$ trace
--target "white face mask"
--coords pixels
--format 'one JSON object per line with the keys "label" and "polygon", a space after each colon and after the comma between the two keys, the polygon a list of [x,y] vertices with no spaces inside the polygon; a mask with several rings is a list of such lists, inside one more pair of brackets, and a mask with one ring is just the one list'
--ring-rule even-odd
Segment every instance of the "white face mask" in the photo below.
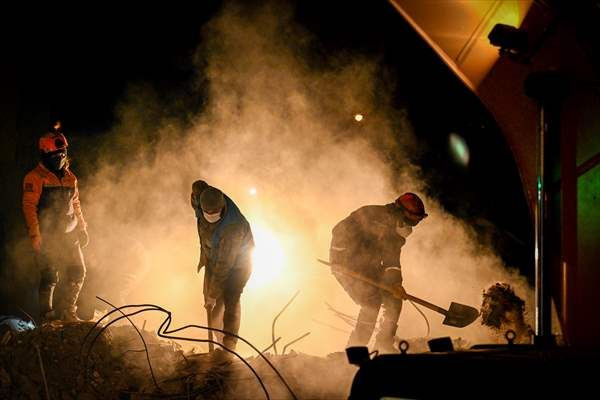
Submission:
{"label": "white face mask", "polygon": [[406,238],[411,234],[413,230],[411,226],[405,225],[400,225],[398,222],[396,225],[396,231],[398,235],[403,237]]}
{"label": "white face mask", "polygon": [[218,213],[209,214],[203,211],[202,213],[205,219],[210,223],[214,223],[220,220],[221,218],[221,211],[217,212]]}

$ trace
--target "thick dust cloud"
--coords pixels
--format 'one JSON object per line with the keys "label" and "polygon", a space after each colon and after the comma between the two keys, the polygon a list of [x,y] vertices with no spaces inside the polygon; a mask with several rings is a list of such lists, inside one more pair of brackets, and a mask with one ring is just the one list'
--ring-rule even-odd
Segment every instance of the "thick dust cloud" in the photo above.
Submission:
{"label": "thick dust cloud", "polygon": [[[407,190],[423,195],[429,216],[414,230],[402,252],[401,260],[406,291],[445,307],[454,301],[480,307],[482,291],[496,281],[509,282],[529,306],[532,295],[524,280],[509,270],[489,248],[482,247],[470,228],[443,210],[435,198],[424,197],[427,182],[420,180],[418,167],[407,162],[407,155],[416,146],[405,111],[389,106],[390,82],[378,60],[354,54],[316,54],[311,51],[315,38],[294,23],[289,7],[271,5],[258,8],[230,5],[204,27],[194,59],[198,80],[190,85],[191,96],[206,96],[201,112],[190,110],[184,118],[169,111],[182,106],[179,98],[161,98],[150,85],[134,84],[117,108],[118,124],[99,139],[90,139],[97,151],[92,166],[74,154],[75,164],[92,173],[82,183],[82,205],[89,224],[92,243],[88,251],[90,277],[96,275],[96,283],[90,283],[96,292],[120,303],[156,303],[173,311],[174,325],[205,322],[202,295],[202,273],[196,274],[199,251],[195,217],[188,200],[193,180],[202,179],[224,191],[234,200],[251,223],[256,243],[254,273],[242,297],[242,322],[240,334],[260,348],[270,344],[272,319],[298,290],[300,294],[279,319],[276,335],[282,337],[279,348],[308,331],[310,335],[292,347],[296,350],[318,355],[343,350],[349,328],[326,307],[325,302],[348,314],[356,315],[358,309],[327,270],[316,258],[327,258],[332,227],[361,205],[388,203]],[[425,310],[431,322],[431,336],[450,335],[475,343],[497,339],[477,321],[465,330],[441,326],[442,317]],[[425,335],[425,322],[407,302],[399,322],[398,337],[407,338]],[[144,315],[149,327],[156,327],[162,316]]]}

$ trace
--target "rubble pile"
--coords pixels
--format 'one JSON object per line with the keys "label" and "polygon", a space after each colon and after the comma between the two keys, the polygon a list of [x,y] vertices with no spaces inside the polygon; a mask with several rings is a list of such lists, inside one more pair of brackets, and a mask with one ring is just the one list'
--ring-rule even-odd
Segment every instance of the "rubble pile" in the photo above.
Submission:
{"label": "rubble pile", "polygon": [[[348,363],[347,358],[344,352],[331,353],[326,357],[318,357],[292,351],[288,354],[284,355],[267,354],[267,358],[274,364],[292,388],[299,399],[345,399],[349,395],[353,378],[358,368]],[[248,360],[257,371],[264,381],[272,398],[283,399],[289,399],[290,396],[285,387],[265,362],[258,357],[254,357]],[[236,385],[232,386],[232,394],[247,394],[251,398],[265,398],[256,382],[250,382],[246,380],[238,380]],[[249,370],[244,373],[250,378]],[[240,397],[233,396],[230,398],[244,398]]]}
{"label": "rubble pile", "polygon": [[[64,323],[56,321],[31,331],[15,334],[0,347],[0,398],[38,399],[47,397],[44,380],[48,388],[49,397],[55,399],[78,399],[117,398],[124,393],[151,390],[152,381],[148,381],[148,365],[141,340],[133,328],[121,327],[110,327],[95,340],[93,347],[89,346],[99,329],[98,327],[88,335],[95,324],[89,322],[75,323]],[[174,358],[181,350],[166,342],[161,343],[150,334],[145,333],[150,353],[155,360],[154,373],[160,378],[172,373],[168,363],[156,362],[160,359]],[[88,336],[87,345],[83,347],[85,337]]]}
{"label": "rubble pile", "polygon": [[[147,353],[136,329],[128,325],[110,326],[93,342],[100,329],[91,322],[64,323],[57,321],[32,330],[14,334],[0,345],[0,399],[135,399],[176,398],[205,399],[242,398],[266,398],[265,394],[254,374],[242,361],[235,357],[228,362],[216,358],[215,354],[186,352],[175,342],[159,339],[154,332],[142,331],[147,347]],[[265,354],[292,388],[297,398],[346,398],[357,367],[349,365],[344,353],[335,353],[327,357],[316,357],[293,352],[285,355]],[[291,395],[275,372],[259,355],[245,359],[261,378],[272,399],[291,399]],[[148,361],[149,357],[152,373]]]}

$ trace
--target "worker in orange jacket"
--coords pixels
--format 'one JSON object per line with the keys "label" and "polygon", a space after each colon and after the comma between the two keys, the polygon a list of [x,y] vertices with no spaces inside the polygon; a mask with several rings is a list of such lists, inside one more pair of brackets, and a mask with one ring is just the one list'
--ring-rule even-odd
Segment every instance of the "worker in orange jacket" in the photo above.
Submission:
{"label": "worker in orange jacket", "polygon": [[40,138],[38,144],[41,162],[24,177],[22,207],[37,266],[40,270],[39,305],[41,318],[45,321],[56,319],[68,321],[79,321],[76,312],[76,303],[85,278],[86,268],[81,248],[87,246],[89,241],[86,224],[81,209],[76,176],[71,172],[67,155],[68,142],[60,130],[60,123],[56,123],[51,130]]}

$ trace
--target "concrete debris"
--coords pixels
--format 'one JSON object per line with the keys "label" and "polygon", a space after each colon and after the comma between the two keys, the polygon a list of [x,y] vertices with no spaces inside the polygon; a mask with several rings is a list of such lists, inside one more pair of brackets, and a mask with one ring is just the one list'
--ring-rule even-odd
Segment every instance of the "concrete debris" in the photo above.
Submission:
{"label": "concrete debris", "polygon": [[525,309],[525,301],[520,298],[509,284],[499,282],[489,287],[483,294],[483,300],[481,308],[481,324],[496,331],[500,334],[503,334],[509,330],[513,330],[516,334],[515,343],[529,343],[531,331],[531,327],[526,324],[524,315]]}
{"label": "concrete debris", "polygon": [[[138,333],[129,325],[111,326],[102,333],[90,349],[90,345],[100,326],[87,336],[94,324],[90,322],[63,323],[57,320],[36,329],[13,334],[8,342],[0,346],[0,399],[45,399],[44,376],[47,382],[50,399],[152,399],[159,398],[210,399],[237,398],[265,398],[264,392],[250,369],[236,357],[225,363],[215,359],[212,353],[184,352],[179,344],[158,338],[153,332],[142,331],[148,349],[148,353],[158,387],[153,382],[148,364],[147,355]],[[349,365],[343,351],[326,357],[316,357],[292,351],[285,355],[265,354],[285,378],[298,398],[322,399],[346,398],[357,367]],[[262,379],[272,399],[291,399],[290,394],[274,372],[261,357],[255,356],[246,359]],[[39,348],[42,364],[40,364],[36,348]]]}

